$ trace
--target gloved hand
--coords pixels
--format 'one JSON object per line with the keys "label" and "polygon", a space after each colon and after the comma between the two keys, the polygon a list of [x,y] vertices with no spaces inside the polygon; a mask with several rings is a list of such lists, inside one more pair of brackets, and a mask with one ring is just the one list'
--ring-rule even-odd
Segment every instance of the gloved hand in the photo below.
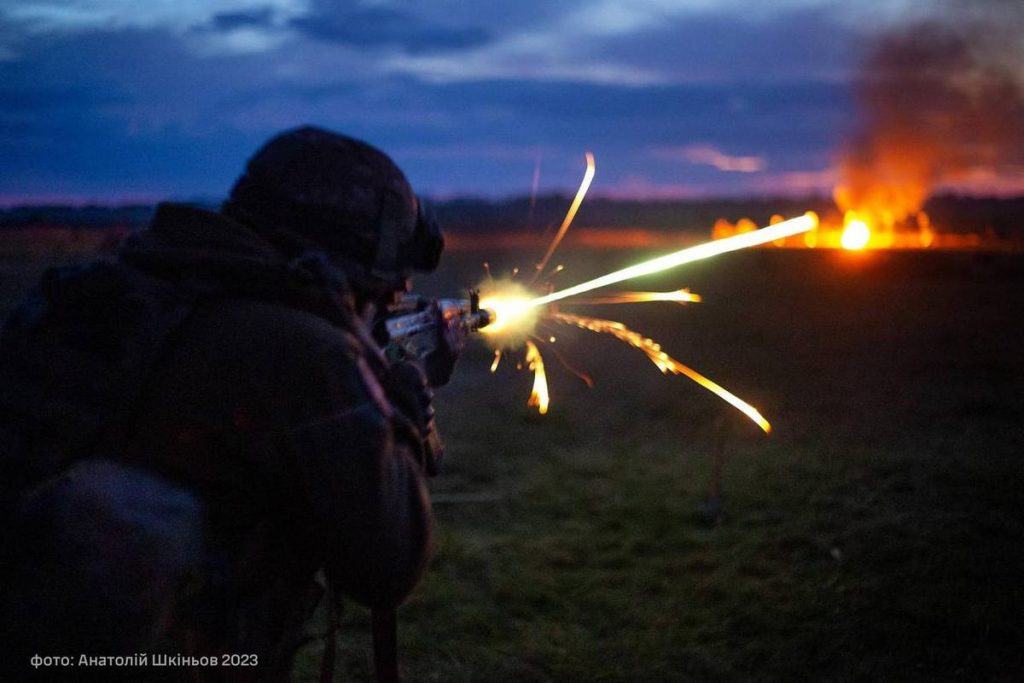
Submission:
{"label": "gloved hand", "polygon": [[440,470],[444,449],[434,420],[433,395],[424,372],[416,361],[404,360],[391,365],[387,393],[393,404],[407,420],[415,434],[409,435],[418,442],[410,445],[415,446],[424,469],[428,476],[435,476]]}
{"label": "gloved hand", "polygon": [[434,387],[442,386],[449,381],[458,358],[465,346],[466,340],[466,331],[459,317],[455,316],[446,319],[436,301],[431,301],[428,310],[438,319],[437,336],[432,351],[424,355],[422,359],[428,382]]}

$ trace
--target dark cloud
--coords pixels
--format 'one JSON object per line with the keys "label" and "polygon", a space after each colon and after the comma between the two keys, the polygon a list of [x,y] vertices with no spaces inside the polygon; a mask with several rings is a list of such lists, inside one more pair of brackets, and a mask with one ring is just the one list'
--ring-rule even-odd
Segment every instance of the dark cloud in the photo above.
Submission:
{"label": "dark cloud", "polygon": [[[17,59],[0,63],[0,195],[15,196],[91,195],[98,198],[145,194],[160,196],[222,193],[229,184],[241,159],[263,137],[234,130],[226,134],[220,118],[218,101],[231,86],[244,87],[249,69],[230,59],[198,59],[183,49],[180,39],[168,31],[125,29],[39,37],[24,46]],[[215,167],[220,157],[227,159],[222,168]]]}
{"label": "dark cloud", "polygon": [[[490,81],[441,85],[407,85],[389,94],[394,107],[441,113],[451,124],[430,129],[412,125],[375,132],[370,125],[357,131],[360,136],[372,135],[395,154],[413,178],[437,188],[481,193],[527,191],[537,156],[543,157],[542,187],[570,188],[579,181],[583,150],[594,150],[598,161],[597,191],[620,186],[639,174],[654,183],[688,185],[705,194],[742,192],[751,182],[714,169],[654,156],[651,150],[696,144],[714,145],[733,154],[762,156],[772,171],[817,170],[829,163],[836,125],[848,127],[849,96],[838,84],[804,84],[745,86],[726,84],[701,84],[636,88],[626,86],[516,81]],[[453,150],[451,162],[441,165],[431,151]],[[737,109],[737,97],[742,97],[746,105]]]}
{"label": "dark cloud", "polygon": [[607,144],[620,139],[624,145],[635,145],[639,139],[654,145],[688,144],[697,141],[713,142],[722,139],[746,153],[776,152],[792,131],[819,145],[842,114],[848,98],[842,85],[829,83],[793,83],[772,85],[733,83],[705,83],[637,88],[615,85],[491,81],[433,86],[437,101],[432,106],[460,111],[491,126],[495,137],[526,142],[532,137],[579,144]]}
{"label": "dark cloud", "polygon": [[[237,71],[238,59],[199,59],[165,45],[164,55],[152,55],[152,42],[168,36],[121,34],[51,45],[19,74],[25,90],[8,99],[39,112],[32,144],[0,142],[0,192],[47,185],[46,177],[76,187],[123,189],[183,195],[223,193],[254,147],[279,129],[312,121],[366,139],[393,154],[419,189],[427,192],[489,194],[527,191],[538,154],[543,160],[542,188],[571,188],[579,179],[583,150],[597,153],[599,172],[596,191],[639,182],[691,186],[706,194],[743,192],[743,183],[715,169],[650,157],[649,149],[702,143],[714,145],[732,154],[765,156],[772,169],[818,168],[827,157],[837,121],[842,123],[846,99],[844,87],[830,83],[745,84],[711,83],[646,87],[577,83],[495,80],[442,84],[402,76],[335,85],[272,84]],[[66,69],[81,54],[91,55],[87,63],[78,62],[91,77],[76,90],[36,92],[28,88],[31,73]],[[121,47],[105,54],[92,41]],[[119,71],[119,65],[133,64],[130,75]]]}
{"label": "dark cloud", "polygon": [[[194,31],[166,28],[63,31],[20,43],[17,58],[0,61],[0,196],[61,191],[109,196],[139,193],[218,196],[225,192],[251,152],[265,139],[285,128],[311,122],[361,137],[394,155],[421,192],[495,194],[528,191],[535,164],[542,159],[541,189],[574,189],[580,178],[584,150],[597,154],[596,192],[628,187],[734,194],[770,186],[772,175],[819,171],[827,166],[839,132],[852,128],[850,93],[844,74],[853,37],[821,12],[767,12],[756,21],[722,13],[673,20],[631,32],[560,36],[548,26],[558,26],[565,3],[482,4],[470,27],[455,10],[466,5],[460,0],[370,8],[350,2],[320,3],[299,20],[254,1],[252,9],[197,18]],[[511,65],[506,77],[437,83],[410,67],[399,73],[392,58],[400,54]],[[731,155],[764,158],[765,171],[737,175],[656,152],[696,145],[710,146]],[[618,84],[550,79],[558,67],[602,63],[663,78]],[[266,47],[238,54],[224,47],[240,28],[266,29],[273,35]],[[510,31],[523,31],[534,56],[527,71],[504,41]]]}
{"label": "dark cloud", "polygon": [[771,13],[744,14],[734,11],[718,10],[676,17],[628,34],[614,35],[588,48],[588,53],[600,58],[660,71],[666,76],[686,80],[723,80],[772,83],[784,80],[843,80],[848,77],[851,63],[859,49],[855,33],[842,23],[834,7],[791,9],[781,8]]}
{"label": "dark cloud", "polygon": [[486,44],[492,40],[491,32],[479,27],[445,27],[426,21],[411,13],[388,8],[364,8],[352,6],[348,3],[321,3],[311,14],[291,20],[291,25],[309,37],[323,41],[361,47],[395,47],[412,54],[456,51],[479,47]]}

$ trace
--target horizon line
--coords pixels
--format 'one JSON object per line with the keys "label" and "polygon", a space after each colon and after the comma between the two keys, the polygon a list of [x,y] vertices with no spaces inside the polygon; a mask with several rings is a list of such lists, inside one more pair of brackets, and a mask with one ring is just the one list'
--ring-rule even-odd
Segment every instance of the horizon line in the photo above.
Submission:
{"label": "horizon line", "polygon": [[[224,200],[201,196],[182,197],[145,195],[134,197],[97,197],[37,195],[0,195],[0,211],[12,211],[30,209],[121,209],[152,207],[164,202],[188,204],[209,207],[219,206]],[[712,203],[801,201],[810,203],[833,200],[830,194],[814,191],[805,193],[782,192],[776,193],[753,193],[697,194],[676,196],[655,194],[651,195],[640,194],[633,196],[617,193],[600,193],[592,196],[589,203],[600,201],[615,203],[643,202],[652,204],[667,203]],[[439,196],[423,195],[430,201],[440,205],[464,201],[486,203],[495,205],[520,201],[559,200],[572,196],[572,191],[555,190],[543,193],[534,198],[522,193],[495,195],[472,193]],[[945,190],[929,196],[927,201],[939,198],[950,198],[984,200],[1007,200],[1024,199],[1024,192],[970,192]]]}

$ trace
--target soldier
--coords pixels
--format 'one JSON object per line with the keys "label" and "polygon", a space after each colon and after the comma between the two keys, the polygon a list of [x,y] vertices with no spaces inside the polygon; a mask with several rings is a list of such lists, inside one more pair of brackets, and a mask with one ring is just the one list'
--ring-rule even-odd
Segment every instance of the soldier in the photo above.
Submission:
{"label": "soldier", "polygon": [[[387,651],[388,615],[413,589],[430,557],[432,516],[424,478],[437,472],[441,451],[433,419],[430,388],[447,382],[463,342],[463,330],[436,312],[438,344],[425,359],[388,348],[380,320],[409,286],[411,272],[434,270],[444,246],[437,225],[392,160],[365,142],[306,126],[274,137],[254,155],[219,213],[171,203],[159,206],[150,228],[125,241],[117,263],[52,273],[5,326],[0,364],[1,518],[13,540],[2,563],[3,601],[10,657],[5,670],[27,672],[30,654],[151,652],[253,656],[238,680],[285,680],[311,610],[322,596],[315,578],[321,568],[329,586],[383,614],[380,644]],[[395,676],[386,651],[378,661],[380,677]]]}

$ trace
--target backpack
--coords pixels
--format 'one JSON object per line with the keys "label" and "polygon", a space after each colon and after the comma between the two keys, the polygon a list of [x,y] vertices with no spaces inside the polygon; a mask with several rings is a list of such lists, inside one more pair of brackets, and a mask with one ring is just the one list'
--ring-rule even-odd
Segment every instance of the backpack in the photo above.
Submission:
{"label": "backpack", "polygon": [[6,322],[0,335],[0,497],[0,637],[9,656],[0,665],[0,677],[16,681],[28,674],[31,654],[55,648],[65,652],[124,654],[145,643],[182,580],[200,562],[200,502],[191,493],[139,469],[117,463],[119,427],[129,419],[151,369],[194,308],[204,289],[163,282],[122,264],[99,262],[88,265],[50,269]]}
{"label": "backpack", "polygon": [[256,298],[311,312],[356,335],[360,334],[351,309],[351,293],[346,278],[321,251],[310,250],[287,262],[272,263],[226,258],[194,263],[155,260],[136,252],[130,260],[51,268],[9,317],[0,332],[0,525],[20,495],[89,456],[118,458],[123,453],[123,428],[129,426],[152,371],[174,344],[185,323],[201,304],[224,298]]}
{"label": "backpack", "polygon": [[4,324],[0,338],[0,506],[7,511],[19,495],[94,453],[102,441],[116,439],[116,428],[128,419],[150,371],[204,293],[204,288],[160,281],[121,263],[97,262],[91,264],[50,269]]}

